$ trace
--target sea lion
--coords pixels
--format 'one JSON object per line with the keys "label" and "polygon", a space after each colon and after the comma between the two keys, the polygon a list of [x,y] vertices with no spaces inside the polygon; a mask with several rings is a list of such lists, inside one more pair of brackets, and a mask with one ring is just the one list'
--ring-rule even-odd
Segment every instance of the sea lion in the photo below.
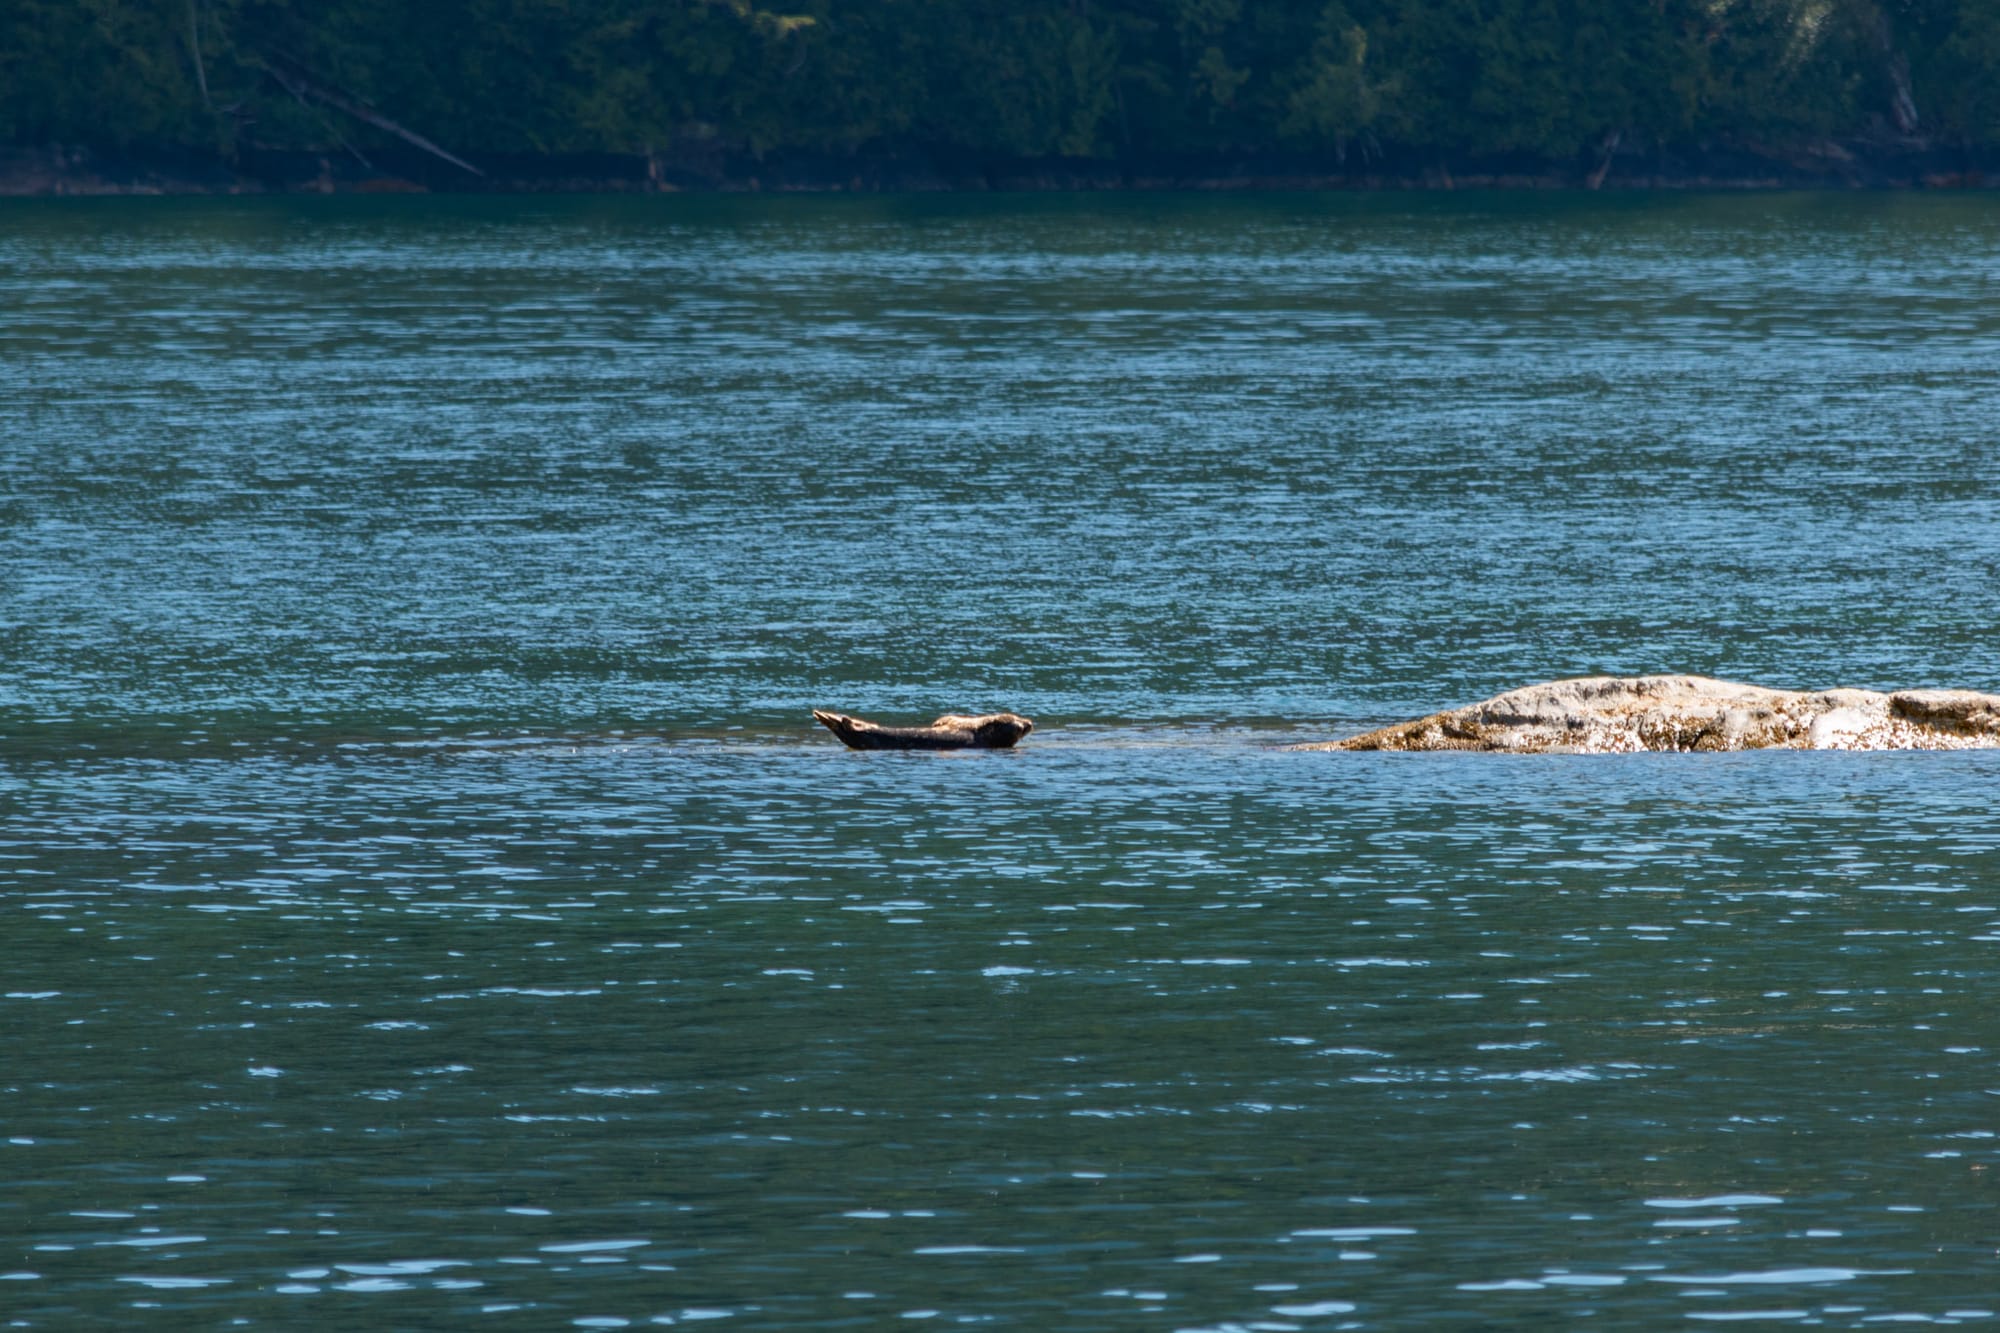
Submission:
{"label": "sea lion", "polygon": [[835,734],[847,747],[858,750],[941,750],[970,748],[1009,749],[1033,729],[1034,723],[1029,719],[1009,712],[977,716],[945,715],[923,727],[902,727],[884,726],[840,713],[814,710],[812,716]]}

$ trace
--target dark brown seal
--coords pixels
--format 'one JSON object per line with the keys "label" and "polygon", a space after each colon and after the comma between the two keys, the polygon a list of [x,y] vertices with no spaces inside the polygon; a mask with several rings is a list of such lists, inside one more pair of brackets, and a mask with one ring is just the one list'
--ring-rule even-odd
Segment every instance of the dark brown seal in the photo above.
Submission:
{"label": "dark brown seal", "polygon": [[813,717],[834,733],[847,747],[858,750],[937,750],[975,748],[998,749],[1011,748],[1034,728],[1032,720],[1006,712],[981,716],[943,715],[926,727],[891,727],[834,712],[814,710]]}

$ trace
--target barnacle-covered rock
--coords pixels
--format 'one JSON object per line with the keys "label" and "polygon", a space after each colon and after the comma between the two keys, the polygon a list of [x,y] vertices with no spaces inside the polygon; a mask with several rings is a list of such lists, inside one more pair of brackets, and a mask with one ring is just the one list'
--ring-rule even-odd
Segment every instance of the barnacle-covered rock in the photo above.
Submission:
{"label": "barnacle-covered rock", "polygon": [[1385,727],[1349,739],[1296,746],[1305,750],[1353,750],[1558,752],[1725,751],[1769,748],[1859,750],[2000,748],[2000,695],[1964,690],[1911,690],[1886,693],[1848,688],[1800,693],[1688,675],[1569,678],[1520,688],[1468,706]]}

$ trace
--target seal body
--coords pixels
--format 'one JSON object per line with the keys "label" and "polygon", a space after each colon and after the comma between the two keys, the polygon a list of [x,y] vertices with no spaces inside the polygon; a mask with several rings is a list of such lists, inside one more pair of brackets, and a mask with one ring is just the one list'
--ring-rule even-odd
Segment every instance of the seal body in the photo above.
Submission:
{"label": "seal body", "polygon": [[836,735],[849,748],[860,750],[901,750],[1008,749],[1033,730],[1032,720],[1009,712],[975,716],[946,714],[927,726],[910,727],[885,726],[840,713],[814,709],[813,717]]}

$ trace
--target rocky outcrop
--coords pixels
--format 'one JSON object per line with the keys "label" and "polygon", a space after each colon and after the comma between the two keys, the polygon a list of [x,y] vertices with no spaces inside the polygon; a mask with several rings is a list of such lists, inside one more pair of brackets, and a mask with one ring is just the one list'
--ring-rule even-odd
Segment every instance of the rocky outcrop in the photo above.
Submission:
{"label": "rocky outcrop", "polygon": [[1597,753],[1652,751],[1728,751],[1766,748],[1864,750],[2000,748],[2000,695],[1961,690],[1913,690],[1884,693],[1856,689],[1792,692],[1687,675],[1571,678],[1517,689],[1473,705],[1389,726],[1347,739],[1293,747],[1306,750],[1475,751]]}
{"label": "rocky outcrop", "polygon": [[885,726],[840,713],[814,710],[813,716],[850,748],[860,750],[937,750],[975,748],[996,749],[1010,748],[1034,729],[1032,720],[1009,713],[976,716],[944,715],[925,727]]}

